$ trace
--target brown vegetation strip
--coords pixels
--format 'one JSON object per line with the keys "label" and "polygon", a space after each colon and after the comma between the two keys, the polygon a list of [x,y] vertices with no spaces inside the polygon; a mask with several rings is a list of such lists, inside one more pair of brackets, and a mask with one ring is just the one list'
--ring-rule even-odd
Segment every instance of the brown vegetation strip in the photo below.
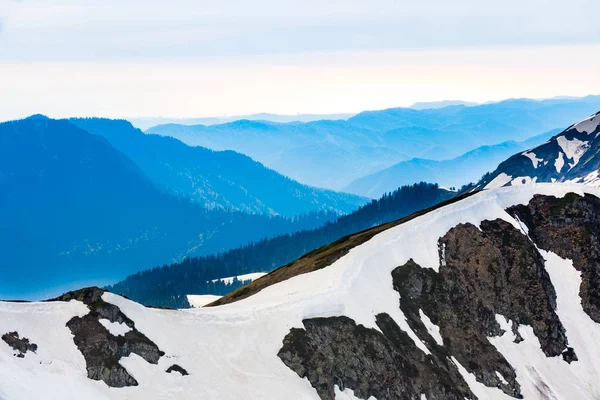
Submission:
{"label": "brown vegetation strip", "polygon": [[461,200],[470,196],[478,192],[472,192],[463,194],[424,210],[412,214],[406,217],[344,237],[332,243],[308,253],[296,260],[279,268],[264,276],[234,291],[205,306],[208,307],[217,306],[235,302],[251,296],[257,293],[267,287],[286,280],[298,275],[318,270],[330,265],[348,253],[351,249],[364,243],[379,233],[404,223],[434,210]]}

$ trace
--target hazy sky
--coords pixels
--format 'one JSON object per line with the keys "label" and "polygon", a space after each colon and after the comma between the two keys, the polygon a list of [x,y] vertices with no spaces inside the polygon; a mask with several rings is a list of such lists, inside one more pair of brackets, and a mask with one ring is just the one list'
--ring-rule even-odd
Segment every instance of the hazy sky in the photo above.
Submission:
{"label": "hazy sky", "polygon": [[38,112],[57,117],[77,115],[198,117],[268,112],[289,114],[347,112],[406,105],[419,101],[450,99],[484,101],[512,97],[546,97],[565,95],[600,94],[600,2],[596,0],[465,0],[461,1],[435,0],[326,0],[279,1],[271,0],[166,1],[144,0],[0,0],[0,119],[15,118]]}

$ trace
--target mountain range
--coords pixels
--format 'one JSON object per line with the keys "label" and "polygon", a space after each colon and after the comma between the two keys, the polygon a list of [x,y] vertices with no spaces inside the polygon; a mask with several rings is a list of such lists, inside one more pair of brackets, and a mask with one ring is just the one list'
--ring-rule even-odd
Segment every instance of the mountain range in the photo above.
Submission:
{"label": "mountain range", "polygon": [[[218,209],[210,210],[187,199],[167,194],[158,189],[145,171],[101,136],[93,135],[66,120],[53,120],[38,115],[27,119],[0,124],[0,250],[3,266],[0,270],[0,294],[5,298],[26,296],[34,298],[90,282],[111,282],[156,263],[174,262],[187,256],[215,253],[242,245],[250,241],[298,230],[315,228],[339,215],[332,212],[312,213],[292,219],[272,215],[252,214]],[[254,163],[240,155],[242,160]]]}
{"label": "mountain range", "polygon": [[189,146],[173,138],[154,135],[146,135],[127,121],[95,118],[71,119],[70,122],[92,134],[102,136],[139,166],[150,179],[161,189],[167,193],[191,199],[195,202],[211,209],[215,208],[293,217],[305,213],[316,211],[330,211],[340,214],[346,214],[365,204],[367,200],[358,196],[320,189],[303,185],[272,170],[244,155],[233,151],[214,151],[206,148]]}
{"label": "mountain range", "polygon": [[347,119],[354,115],[350,113],[326,114],[297,114],[291,115],[267,113],[259,113],[255,114],[231,116],[213,117],[185,118],[149,117],[137,117],[127,118],[134,126],[140,129],[145,130],[154,126],[168,124],[191,125],[214,125],[227,123],[241,120],[260,121],[266,121],[283,123],[292,122],[308,122],[320,120],[330,120]]}
{"label": "mountain range", "polygon": [[[127,118],[134,126],[140,129],[145,130],[158,125],[172,124],[185,125],[217,125],[241,120],[260,121],[265,121],[282,123],[293,122],[308,122],[322,120],[345,120],[355,115],[355,113],[317,114],[296,114],[292,115],[267,113],[257,113],[257,114],[211,117],[185,118],[151,117],[137,117]],[[418,109],[432,109],[455,105],[462,105],[471,106],[477,104],[458,100],[445,100],[447,101],[425,102],[421,102],[415,103],[407,108]]]}
{"label": "mountain range", "polygon": [[[599,398],[600,291],[597,284],[600,261],[600,189],[598,184],[600,112],[574,124],[538,146],[516,153],[477,183],[453,191],[424,183],[406,186],[320,227],[260,240],[227,252],[198,257],[136,273],[110,288],[86,287],[42,302],[0,301],[0,398],[23,399],[53,397],[64,399],[97,398],[316,399],[462,400],[466,399],[591,400]],[[239,229],[249,234],[292,223],[291,219],[206,208],[160,191],[136,164],[102,137],[88,133],[67,120],[56,121],[38,116],[0,125],[0,183],[2,219],[9,224],[0,241],[4,258],[16,249],[25,263],[9,268],[9,279],[20,284],[42,278],[52,281],[59,266],[47,265],[45,248],[59,248],[66,232],[78,238],[116,228],[122,236],[153,226],[159,240],[150,234],[124,248],[87,246],[88,255],[116,254],[142,243],[137,258],[151,255],[200,227],[215,227],[206,240],[234,242]],[[188,305],[186,295],[231,290],[223,296],[211,296],[204,307],[185,310],[170,309]],[[254,280],[240,287],[245,276]]]}
{"label": "mountain range", "polygon": [[486,175],[478,184],[478,188],[492,188],[511,185],[520,185],[538,182],[565,182],[582,183],[589,185],[600,186],[600,113],[597,113],[571,126],[541,145],[514,155],[503,162],[491,173]]}
{"label": "mountain range", "polygon": [[592,400],[600,396],[597,361],[600,356],[600,312],[596,268],[600,251],[600,189],[588,186],[557,183],[503,188],[470,193],[430,210],[347,237],[274,271],[203,309],[182,310],[147,308],[124,297],[96,288],[76,290],[45,302],[31,303],[0,302],[0,398],[24,399],[52,397],[64,399],[128,398],[229,399],[386,399],[390,400],[561,399]]}
{"label": "mountain range", "polygon": [[600,109],[600,96],[589,96],[584,98],[539,100],[517,99],[473,106],[458,105],[434,109],[417,110],[409,108],[399,108],[377,111],[365,111],[345,120],[331,120],[282,123],[242,120],[224,124],[207,126],[203,125],[186,126],[173,124],[161,125],[148,129],[146,133],[175,137],[190,145],[199,145],[215,150],[234,150],[247,155],[284,175],[309,185],[340,190],[355,180],[406,160],[421,158],[441,161],[452,159],[481,146],[494,145],[510,140],[520,142],[553,129],[562,128]]}
{"label": "mountain range", "polygon": [[485,173],[495,169],[499,163],[516,152],[529,149],[542,143],[561,131],[560,129],[556,129],[533,137],[521,142],[509,141],[494,145],[479,147],[453,159],[440,161],[427,159],[413,159],[401,162],[385,169],[358,179],[343,188],[344,191],[370,197],[375,197],[387,192],[393,191],[397,185],[405,185],[417,181],[435,182],[444,187],[459,187],[470,182],[478,182]]}

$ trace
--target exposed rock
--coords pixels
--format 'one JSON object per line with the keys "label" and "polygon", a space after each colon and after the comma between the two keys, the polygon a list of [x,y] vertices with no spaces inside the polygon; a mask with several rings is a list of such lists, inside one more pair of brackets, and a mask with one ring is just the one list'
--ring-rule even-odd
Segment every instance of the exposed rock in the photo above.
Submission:
{"label": "exposed rock", "polygon": [[422,393],[430,400],[475,399],[454,364],[445,357],[426,356],[397,325],[388,314],[378,314],[376,320],[381,332],[358,325],[348,317],[315,318],[303,320],[305,329],[293,328],[283,341],[283,346],[278,355],[284,363],[302,378],[306,377],[322,399],[335,400],[334,386],[337,385],[340,389],[351,388],[357,398],[368,399],[371,395],[378,399],[392,400],[397,399],[420,399]]}
{"label": "exposed rock", "polygon": [[[568,342],[563,325],[555,312],[556,296],[541,255],[525,235],[503,220],[482,221],[480,229],[470,224],[461,224],[450,230],[440,241],[440,245],[444,250],[445,262],[440,265],[439,273],[431,269],[422,268],[411,261],[393,271],[394,288],[400,292],[400,305],[412,329],[423,339],[430,337],[419,315],[420,309],[437,325],[444,340],[444,348],[481,382],[490,387],[498,387],[510,396],[521,397],[520,390],[514,369],[488,340],[487,336],[499,336],[504,334],[496,320],[497,313],[513,321],[513,333],[518,335],[517,326],[521,324],[532,326],[546,356],[559,356],[567,349]],[[425,340],[432,351],[436,348],[433,339]],[[503,383],[495,372],[499,371],[508,383]],[[522,340],[520,336],[516,336],[516,344]]]}
{"label": "exposed rock", "polygon": [[186,376],[190,374],[185,370],[185,369],[180,366],[176,364],[171,365],[166,371],[168,373],[170,373],[174,371],[179,372],[182,376]]}
{"label": "exposed rock", "polygon": [[[524,234],[506,221],[500,219],[492,221],[483,221],[479,227],[469,224],[458,224],[439,240],[440,256],[439,272],[429,268],[422,268],[412,260],[392,271],[393,286],[400,294],[400,306],[411,328],[430,350],[431,355],[425,355],[387,314],[376,315],[376,320],[381,332],[358,325],[346,317],[319,318],[303,320],[305,329],[292,329],[285,338],[278,357],[301,377],[306,377],[322,399],[334,399],[334,385],[352,389],[356,397],[366,399],[372,396],[378,399],[418,399],[422,393],[430,399],[474,398],[454,364],[448,360],[454,358],[480,382],[489,387],[495,387],[515,398],[523,398],[515,370],[487,338],[506,334],[496,319],[498,315],[511,321],[515,344],[523,341],[518,331],[519,324],[531,326],[546,357],[561,356],[567,364],[577,361],[576,350],[569,346],[566,332],[556,312],[556,294],[542,258],[534,243]],[[578,258],[581,268],[588,268],[595,263],[596,246],[589,254],[573,253],[580,247],[598,245],[595,229],[600,229],[600,221],[589,219],[593,209],[599,210],[600,206],[579,204],[578,211],[588,217],[582,221],[574,221],[574,211],[563,211],[564,205],[555,207],[538,199],[564,220],[543,220],[540,226],[547,232],[571,221],[582,228],[576,230],[572,227],[549,237],[563,241],[565,256]],[[421,317],[423,312],[438,327],[443,340],[442,346],[430,334]],[[530,214],[541,218],[539,210],[534,210]],[[536,223],[529,218],[530,233]],[[596,223],[595,228],[586,228],[586,224]],[[536,235],[543,234],[539,227]]]}
{"label": "exposed rock", "polygon": [[569,347],[562,353],[563,360],[570,364],[571,362],[576,361],[578,360],[577,356],[575,353],[573,348]]}
{"label": "exposed rock", "polygon": [[511,214],[518,217],[529,229],[528,234],[540,249],[553,252],[562,257],[573,261],[573,265],[581,274],[582,280],[580,291],[583,309],[596,323],[600,323],[600,199],[587,193],[584,197],[571,193],[561,198],[549,196],[535,196],[527,206],[523,205],[516,206],[506,210]]}
{"label": "exposed rock", "polygon": [[[116,306],[102,300],[102,295],[105,291],[96,287],[92,287],[68,293],[51,301],[68,301],[74,299],[84,302],[91,312],[82,317],[74,317],[66,323],[74,336],[74,342],[85,357],[88,376],[91,379],[104,381],[108,386],[114,387],[137,386],[137,382],[119,362],[120,359],[134,353],[140,356],[149,363],[156,364],[164,352],[160,351],[157,345],[136,329],[134,322],[130,319]],[[131,330],[122,336],[114,336],[98,321],[103,318],[107,319],[112,322],[126,324]]]}
{"label": "exposed rock", "polygon": [[20,358],[23,358],[26,353],[29,351],[36,353],[38,346],[34,343],[30,342],[30,341],[27,337],[20,338],[18,332],[14,331],[5,334],[1,337],[3,341],[7,343],[11,348],[19,352],[15,355]]}

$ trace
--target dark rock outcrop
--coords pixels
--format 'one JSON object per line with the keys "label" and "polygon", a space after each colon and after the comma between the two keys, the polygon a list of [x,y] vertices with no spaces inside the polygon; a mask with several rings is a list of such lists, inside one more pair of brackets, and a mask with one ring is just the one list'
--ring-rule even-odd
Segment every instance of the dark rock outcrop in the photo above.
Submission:
{"label": "dark rock outcrop", "polygon": [[27,337],[20,338],[19,333],[15,331],[2,335],[1,339],[9,345],[13,350],[17,351],[16,357],[23,358],[28,351],[36,353],[38,346],[34,343],[30,342],[30,341]]}
{"label": "dark rock outcrop", "polygon": [[582,282],[580,288],[583,309],[596,323],[600,322],[600,199],[590,194],[583,196],[571,193],[561,198],[550,196],[535,196],[528,205],[519,205],[506,210],[511,214],[519,218],[528,228],[530,237],[540,249],[553,252],[561,257],[572,260],[574,268],[581,272]]}
{"label": "dark rock outcrop", "polygon": [[[514,369],[488,340],[488,336],[500,336],[504,333],[496,319],[497,313],[513,321],[513,332],[518,339],[517,325],[530,325],[541,344],[542,351],[549,357],[561,355],[567,348],[568,343],[564,328],[555,310],[556,306],[556,294],[544,266],[544,260],[528,238],[504,220],[482,221],[480,229],[470,224],[461,224],[453,228],[439,241],[441,260],[439,272],[421,267],[411,261],[392,272],[394,287],[400,294],[400,305],[412,329],[422,338],[429,337],[419,314],[420,309],[437,325],[444,340],[444,351],[453,356],[482,383],[492,387],[498,387],[507,394],[517,398],[521,396]],[[508,384],[502,382],[495,372],[501,372]],[[433,350],[433,339],[426,341]]]}
{"label": "dark rock outcrop", "polygon": [[[91,379],[104,381],[108,386],[114,387],[137,386],[137,382],[119,362],[120,358],[135,353],[151,364],[157,364],[160,357],[164,355],[158,346],[135,328],[135,323],[129,318],[116,306],[102,300],[102,295],[105,291],[96,287],[92,287],[65,294],[50,301],[62,301],[79,300],[86,304],[91,311],[83,317],[74,317],[66,323],[74,336],[74,342],[85,358],[88,376]],[[121,336],[114,336],[100,323],[100,319],[106,319],[114,323],[126,324],[131,330]]]}
{"label": "dark rock outcrop", "polygon": [[[554,252],[573,261],[574,266],[582,275],[580,293],[583,309],[595,322],[600,322],[600,199],[588,194],[581,196],[571,193],[562,198],[535,196],[528,205],[510,207],[507,211],[528,227],[527,235],[504,220],[484,221],[477,227],[471,224],[458,224],[439,239],[440,271],[420,267],[412,260],[392,271],[393,288],[400,293],[400,306],[410,327],[431,352],[429,356],[419,349],[405,332],[386,314],[377,315],[376,320],[381,332],[358,325],[346,317],[316,318],[303,321],[305,329],[290,329],[278,354],[282,361],[301,377],[306,377],[322,399],[335,399],[334,386],[351,388],[357,398],[400,399],[418,399],[422,393],[430,399],[474,398],[451,359],[455,359],[480,382],[489,387],[495,387],[515,398],[523,398],[515,370],[487,338],[511,334],[517,344],[523,340],[518,331],[519,324],[530,326],[539,342],[541,351],[548,357],[560,357],[568,364],[578,361],[577,350],[569,346],[567,334],[556,312],[556,294],[538,248]],[[422,320],[423,313],[439,328],[444,344],[438,343]],[[511,332],[505,332],[497,319],[498,315],[512,321]]]}
{"label": "dark rock outcrop", "polygon": [[381,331],[366,328],[347,317],[316,318],[303,320],[305,329],[293,328],[283,341],[283,346],[278,355],[285,364],[302,378],[306,377],[322,399],[335,399],[334,385],[343,390],[348,387],[353,390],[356,397],[366,399],[372,396],[378,399],[405,399],[416,400],[421,398],[421,394],[425,394],[429,400],[475,399],[456,367],[448,358],[425,354],[419,349],[405,332],[401,330],[388,314],[378,314],[376,322]]}
{"label": "dark rock outcrop", "polygon": [[172,371],[179,372],[182,376],[186,376],[190,374],[185,369],[180,366],[176,364],[171,365],[166,371],[168,373],[174,372]]}

